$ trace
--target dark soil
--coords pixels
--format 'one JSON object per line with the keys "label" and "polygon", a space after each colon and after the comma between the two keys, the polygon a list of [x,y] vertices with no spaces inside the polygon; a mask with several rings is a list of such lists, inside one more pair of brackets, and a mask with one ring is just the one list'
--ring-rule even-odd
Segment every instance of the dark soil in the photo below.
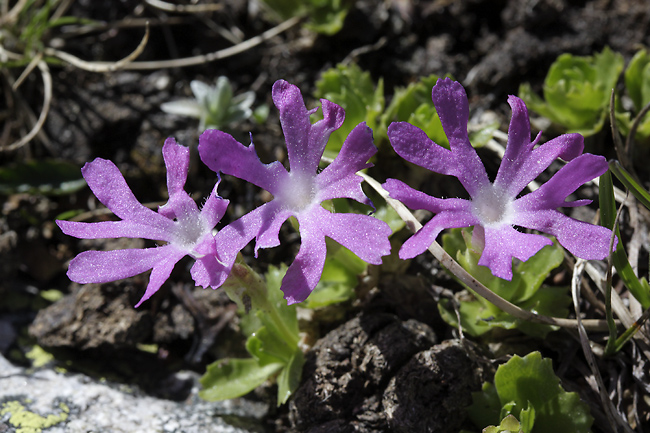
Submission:
{"label": "dark soil", "polygon": [[[376,79],[383,78],[388,100],[392,89],[430,74],[450,74],[466,86],[472,113],[495,111],[505,130],[509,117],[506,96],[517,93],[520,84],[527,81],[539,92],[548,67],[563,52],[589,56],[607,46],[629,58],[643,45],[650,46],[650,8],[645,0],[478,0],[380,1],[356,0],[340,32],[332,36],[317,35],[298,26],[234,57],[194,67],[105,73],[86,72],[70,66],[52,66],[53,103],[41,135],[22,148],[0,154],[0,168],[22,161],[55,159],[81,166],[99,156],[116,162],[141,203],[165,202],[165,173],[161,153],[162,142],[170,135],[194,150],[186,189],[203,198],[213,189],[216,175],[198,162],[198,122],[161,112],[160,103],[192,95],[188,83],[195,78],[209,83],[226,74],[237,92],[255,90],[257,103],[272,106],[268,121],[261,125],[249,120],[230,127],[228,131],[245,144],[251,131],[262,160],[285,159],[284,142],[270,96],[271,84],[282,78],[300,87],[310,107],[317,103],[312,97],[320,73],[342,61],[354,61]],[[166,286],[138,310],[132,309],[149,281],[146,274],[110,284],[79,286],[66,278],[66,263],[82,250],[124,248],[122,241],[81,241],[63,235],[53,221],[63,212],[99,206],[88,188],[66,195],[14,193],[0,198],[0,350],[16,362],[27,362],[22,353],[34,342],[57,352],[62,359],[82,360],[101,376],[111,371],[119,381],[136,381],[151,393],[180,400],[188,393],[186,385],[163,382],[173,372],[186,367],[201,372],[215,359],[244,354],[233,307],[221,291],[193,289],[185,261],[180,263]],[[459,286],[426,257],[399,268],[379,268],[379,286],[359,295],[358,300],[335,319],[315,324],[320,338],[308,353],[302,383],[289,404],[269,413],[268,431],[336,432],[452,432],[467,427],[464,408],[493,370],[439,316],[431,287],[459,290]],[[172,59],[211,52],[233,45],[218,34],[219,27],[248,39],[274,26],[250,1],[226,0],[221,11],[197,14],[177,14],[155,10],[136,0],[108,1],[76,0],[66,14],[110,23],[129,18],[153,19],[148,46],[138,60]],[[498,340],[508,353],[540,350],[554,358],[564,385],[588,401],[597,420],[593,431],[609,431],[589,374],[570,334],[561,331],[547,341],[523,341],[520,334],[506,332]],[[132,52],[145,31],[140,27],[109,28],[74,37],[61,30],[50,34],[68,52],[90,61],[115,61]],[[265,200],[256,187],[231,178],[220,185],[220,195],[232,200],[224,224]],[[253,266],[262,271],[269,265],[292,261],[298,241],[288,228],[282,247],[262,252]],[[637,372],[623,371],[617,377],[629,391],[617,403],[623,412],[635,392],[649,390],[646,366],[636,366]],[[19,90],[35,113],[42,107],[41,78],[34,72]],[[407,173],[411,169],[390,155],[390,163],[377,162],[373,175],[383,181],[392,169]],[[456,195],[455,186],[429,174],[418,181],[448,196]],[[27,130],[8,123],[0,140],[0,148],[18,139]],[[634,402],[645,418],[636,420],[640,432],[650,427],[646,402]],[[607,364],[607,369],[630,364],[630,352]],[[54,289],[65,295],[52,304],[40,294]],[[136,349],[142,344],[158,344],[157,354],[146,354]],[[101,362],[108,356],[120,362]],[[131,248],[145,244],[129,241]],[[252,258],[251,245],[244,254]]]}

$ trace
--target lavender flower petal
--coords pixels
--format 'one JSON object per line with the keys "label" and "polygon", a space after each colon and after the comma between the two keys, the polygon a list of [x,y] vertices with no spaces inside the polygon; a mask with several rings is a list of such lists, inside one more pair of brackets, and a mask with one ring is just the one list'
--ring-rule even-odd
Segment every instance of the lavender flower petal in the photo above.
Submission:
{"label": "lavender flower petal", "polygon": [[389,125],[387,133],[391,144],[398,155],[410,162],[432,171],[443,174],[456,176],[459,172],[459,168],[456,164],[454,154],[449,150],[436,144],[419,128],[406,122],[394,122]]}
{"label": "lavender flower petal", "polygon": [[[485,170],[469,142],[467,134],[468,106],[465,92],[461,85],[448,79],[440,79],[432,90],[432,97],[444,129],[450,141],[451,155],[440,152],[435,144],[415,128],[400,123],[389,126],[389,137],[397,152],[411,162],[444,174],[451,174],[458,178],[469,193],[472,200],[448,199],[437,199],[412,189],[400,181],[390,179],[384,184],[391,196],[416,209],[427,209],[437,214],[422,229],[404,243],[400,251],[400,258],[410,258],[424,251],[444,228],[475,226],[474,235],[484,240],[479,265],[488,266],[494,275],[506,279],[512,279],[512,257],[526,261],[551,241],[543,236],[518,232],[513,226],[518,225],[556,236],[560,244],[577,256],[587,260],[604,258],[608,255],[611,231],[605,228],[574,220],[555,210],[559,207],[572,207],[588,204],[590,200],[565,201],[568,196],[586,182],[604,173],[607,169],[607,163],[603,157],[582,153],[584,145],[582,135],[566,134],[536,148],[540,135],[531,142],[528,113],[523,101],[513,96],[508,99],[513,113],[509,128],[509,136],[505,154],[494,183],[489,183]],[[523,189],[558,157],[570,161],[539,189],[521,198],[516,197]],[[432,155],[439,155],[441,162],[432,161]]]}
{"label": "lavender flower petal", "polygon": [[367,162],[376,152],[372,137],[372,130],[363,122],[356,126],[350,133],[346,139],[336,159],[321,172],[316,178],[316,187],[319,191],[318,198],[322,201],[334,198],[346,197],[370,205],[370,202],[361,189],[362,178],[355,174],[361,170],[373,166]]}
{"label": "lavender flower petal", "polygon": [[283,80],[278,80],[273,84],[272,93],[273,100],[280,113],[280,119],[287,146],[289,162],[292,172],[304,172],[314,175],[331,133],[342,125],[345,115],[344,110],[338,105],[326,100],[321,100],[323,114],[324,118],[312,125],[308,116],[313,112],[306,109],[300,90],[295,86]]}
{"label": "lavender flower petal", "polygon": [[263,164],[258,157],[252,141],[249,146],[245,146],[234,139],[231,135],[218,130],[207,130],[200,136],[198,149],[202,162],[214,171],[234,176],[247,181],[272,193],[278,190],[278,184],[289,174],[279,161],[268,164]]}
{"label": "lavender flower petal", "polygon": [[449,140],[451,152],[454,156],[454,161],[457,167],[457,172],[453,175],[458,178],[467,191],[472,197],[489,182],[485,168],[469,140],[467,125],[469,116],[469,107],[465,90],[459,83],[447,78],[438,80],[432,91],[432,98],[444,130]]}
{"label": "lavender flower petal", "polygon": [[541,235],[521,233],[508,225],[503,225],[497,228],[491,228],[485,227],[484,232],[485,246],[478,263],[479,265],[489,267],[493,275],[508,280],[512,280],[512,258],[515,257],[525,262],[545,246],[553,244],[551,240]]}

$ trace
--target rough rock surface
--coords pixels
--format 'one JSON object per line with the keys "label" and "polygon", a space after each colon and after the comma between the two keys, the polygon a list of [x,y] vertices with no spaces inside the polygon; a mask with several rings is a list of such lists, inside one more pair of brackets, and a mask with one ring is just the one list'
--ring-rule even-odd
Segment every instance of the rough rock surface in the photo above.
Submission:
{"label": "rough rock surface", "polygon": [[458,430],[464,421],[464,409],[471,401],[471,392],[480,389],[479,371],[459,343],[450,340],[435,346],[436,338],[429,326],[415,320],[402,321],[391,314],[369,314],[360,316],[343,324],[322,338],[307,356],[303,374],[303,382],[290,403],[290,418],[294,431],[314,433],[321,432],[429,432]]}
{"label": "rough rock surface", "polygon": [[[43,428],[48,433],[124,433],[128,432],[151,433],[155,432],[174,433],[248,433],[264,431],[260,420],[267,410],[267,405],[242,399],[211,403],[200,400],[197,395],[198,387],[194,386],[189,398],[182,402],[154,398],[128,386],[102,383],[81,374],[60,373],[47,369],[31,372],[13,365],[0,355],[0,432],[40,432]],[[179,373],[188,375],[188,379],[196,379],[192,373]]]}

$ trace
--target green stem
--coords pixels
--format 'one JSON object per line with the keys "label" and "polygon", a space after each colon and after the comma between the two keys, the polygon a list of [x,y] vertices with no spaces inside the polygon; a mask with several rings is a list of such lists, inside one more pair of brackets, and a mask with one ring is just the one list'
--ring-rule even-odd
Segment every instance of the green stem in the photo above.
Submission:
{"label": "green stem", "polygon": [[266,283],[262,277],[244,262],[240,253],[234,265],[230,275],[223,286],[226,292],[230,298],[248,313],[251,309],[262,312],[270,319],[273,329],[269,330],[276,332],[286,342],[295,347],[299,340],[298,335],[289,328],[279,313],[278,306],[269,300]]}

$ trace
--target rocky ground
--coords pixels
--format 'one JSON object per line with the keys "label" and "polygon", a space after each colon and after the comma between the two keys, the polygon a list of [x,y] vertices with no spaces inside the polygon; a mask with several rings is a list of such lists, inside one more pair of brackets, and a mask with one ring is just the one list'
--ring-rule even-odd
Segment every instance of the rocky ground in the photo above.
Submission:
{"label": "rocky ground", "polygon": [[[197,378],[214,359],[244,353],[234,309],[223,292],[195,289],[182,261],[168,283],[148,304],[133,310],[148,280],[146,275],[102,285],[77,285],[65,277],[66,263],[79,252],[91,248],[141,248],[144,240],[81,241],[63,235],[53,221],[64,212],[97,205],[87,187],[57,196],[43,191],[0,193],[0,432],[128,432],[422,432],[457,431],[467,426],[463,409],[483,381],[490,378],[499,359],[488,357],[482,343],[463,340],[439,318],[431,286],[456,290],[460,287],[427,258],[401,268],[380,270],[379,282],[338,314],[315,325],[320,338],[307,354],[301,386],[287,405],[275,407],[273,385],[269,384],[244,398],[222,403],[204,403],[197,398]],[[466,86],[473,115],[491,111],[506,130],[510,112],[505,101],[525,81],[539,91],[549,65],[563,52],[587,56],[608,46],[628,59],[642,46],[650,46],[650,11],[645,0],[457,0],[354,1],[341,31],[331,36],[319,35],[297,25],[237,55],[196,66],[94,73],[67,65],[51,65],[52,103],[41,134],[28,144],[10,152],[2,148],[26,133],[23,114],[2,118],[6,125],[0,140],[0,169],[22,161],[59,160],[75,169],[98,156],[115,162],[142,203],[165,201],[165,174],[160,148],[169,135],[193,149],[187,189],[203,197],[214,187],[214,174],[197,162],[198,122],[161,112],[159,104],[190,95],[190,80],[212,81],[220,75],[228,76],[237,92],[254,90],[257,104],[270,104],[270,86],[280,78],[300,86],[304,95],[312,95],[321,72],[341,62],[355,62],[390,90],[428,74],[450,74]],[[183,58],[233,46],[235,38],[250,39],[275,25],[252,1],[227,0],[214,12],[184,13],[159,10],[138,0],[106,1],[74,0],[65,14],[108,23],[99,30],[66,34],[64,29],[47,35],[56,46],[85,60],[116,61],[133,50],[144,33],[143,19],[151,20],[151,36],[139,61]],[[594,432],[609,431],[597,395],[590,391],[588,372],[570,366],[578,348],[569,334],[563,331],[545,343],[507,334],[502,344],[526,350],[533,347],[556,360],[563,383],[589,403],[596,421]],[[277,114],[272,107],[266,124],[245,120],[228,131],[245,143],[250,130],[264,162],[286,156]],[[265,199],[252,185],[230,181],[219,190],[237,214]],[[298,244],[287,228],[285,246],[261,252],[257,267],[290,261]],[[38,114],[43,92],[40,76],[34,72],[19,89],[23,99]],[[648,391],[646,365],[636,365],[637,372],[618,375],[619,386]],[[649,428],[647,394],[633,404],[645,418],[637,420],[638,431]],[[22,113],[6,95],[0,105],[4,113]],[[2,69],[5,95],[18,73]],[[605,366],[632,368],[629,353]],[[391,164],[378,162],[373,175],[383,181]],[[455,185],[442,183],[431,186],[453,196]]]}

